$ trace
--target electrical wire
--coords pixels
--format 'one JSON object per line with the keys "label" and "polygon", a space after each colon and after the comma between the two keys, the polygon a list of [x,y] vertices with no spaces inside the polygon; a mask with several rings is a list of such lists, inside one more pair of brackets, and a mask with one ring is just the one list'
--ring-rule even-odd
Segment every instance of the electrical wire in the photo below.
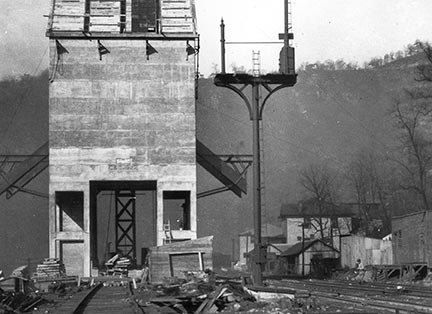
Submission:
{"label": "electrical wire", "polygon": [[[309,150],[298,144],[296,144],[283,138],[278,137],[272,134],[269,134],[270,137],[279,141],[285,143],[311,155],[316,156],[317,152],[317,151],[327,158],[330,158],[337,161],[341,164],[345,164],[345,162],[344,162],[337,157],[335,155],[331,156],[325,153],[320,149],[319,148],[315,151]],[[205,107],[209,109],[218,113],[219,114],[232,120],[240,123],[244,125],[250,125],[245,122],[235,118],[225,113],[206,105],[202,104],[200,104],[200,106]]]}

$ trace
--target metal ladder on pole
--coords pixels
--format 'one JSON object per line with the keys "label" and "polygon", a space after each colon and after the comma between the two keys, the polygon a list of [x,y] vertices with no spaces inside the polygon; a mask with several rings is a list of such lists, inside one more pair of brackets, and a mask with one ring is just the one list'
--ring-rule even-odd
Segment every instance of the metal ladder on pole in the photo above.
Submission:
{"label": "metal ladder on pole", "polygon": [[261,72],[260,67],[261,67],[260,60],[260,51],[252,51],[252,72],[254,77],[258,77],[259,76]]}
{"label": "metal ladder on pole", "polygon": [[288,31],[291,32],[292,32],[292,1],[290,0],[288,0],[287,4],[288,6]]}

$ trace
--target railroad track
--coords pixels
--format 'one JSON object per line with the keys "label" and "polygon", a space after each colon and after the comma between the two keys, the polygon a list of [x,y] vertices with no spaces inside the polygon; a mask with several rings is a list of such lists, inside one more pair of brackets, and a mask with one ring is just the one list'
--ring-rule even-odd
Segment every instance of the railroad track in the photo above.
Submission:
{"label": "railroad track", "polygon": [[365,309],[380,311],[379,313],[416,313],[421,314],[432,313],[432,294],[426,288],[422,289],[418,287],[407,286],[406,288],[398,289],[393,285],[385,285],[381,284],[377,286],[373,284],[360,284],[352,282],[328,281],[311,280],[311,281],[286,280],[274,282],[275,286],[281,285],[295,289],[300,292],[306,293],[311,296],[347,305],[351,305]]}
{"label": "railroad track", "polygon": [[116,314],[120,313],[125,314],[140,314],[144,313],[140,307],[135,301],[130,287],[126,286],[109,287],[105,286],[101,283],[99,283],[91,288],[74,295],[68,300],[66,302],[62,302],[58,307],[51,310],[50,313],[55,314],[85,314],[89,313],[94,314]]}

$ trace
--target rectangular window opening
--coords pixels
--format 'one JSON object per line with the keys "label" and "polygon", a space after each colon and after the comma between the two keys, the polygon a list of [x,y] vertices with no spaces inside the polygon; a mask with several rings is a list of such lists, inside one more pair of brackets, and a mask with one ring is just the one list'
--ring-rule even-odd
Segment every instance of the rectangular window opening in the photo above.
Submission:
{"label": "rectangular window opening", "polygon": [[331,228],[333,229],[337,229],[339,226],[338,222],[338,218],[331,218]]}
{"label": "rectangular window opening", "polygon": [[132,0],[132,32],[136,33],[137,32],[154,32],[157,30],[157,26],[158,10],[159,6],[158,4],[159,0]]}
{"label": "rectangular window opening", "polygon": [[311,218],[309,217],[304,217],[303,222],[303,228],[306,229],[310,229],[311,227]]}
{"label": "rectangular window opening", "polygon": [[82,231],[84,228],[84,193],[81,191],[56,191],[55,194],[55,200],[59,215],[59,231]]}
{"label": "rectangular window opening", "polygon": [[163,191],[163,216],[164,224],[169,224],[171,230],[190,230],[190,191]]}

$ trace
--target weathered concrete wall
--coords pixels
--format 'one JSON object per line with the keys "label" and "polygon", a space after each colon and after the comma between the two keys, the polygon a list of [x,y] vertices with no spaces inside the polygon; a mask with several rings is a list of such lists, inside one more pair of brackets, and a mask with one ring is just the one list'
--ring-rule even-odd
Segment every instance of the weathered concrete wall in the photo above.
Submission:
{"label": "weathered concrete wall", "polygon": [[[84,240],[83,260],[89,261],[90,218],[89,209],[89,180],[157,180],[157,243],[162,244],[163,234],[163,202],[162,195],[164,190],[191,190],[191,230],[183,232],[185,238],[196,238],[196,184],[194,70],[193,58],[186,59],[186,41],[152,41],[151,45],[159,52],[146,59],[146,41],[123,40],[103,40],[103,45],[111,52],[99,60],[97,41],[83,40],[60,40],[69,53],[63,55],[53,82],[50,87],[49,139],[50,143],[50,256],[59,255],[57,240]],[[55,191],[84,191],[84,227],[82,231],[59,232],[56,217],[54,199]],[[51,40],[51,69],[56,68],[55,41]],[[90,265],[85,261],[84,273],[89,275]]]}
{"label": "weathered concrete wall", "polygon": [[430,267],[432,260],[432,229],[430,228],[432,221],[432,214],[429,212],[418,212],[416,213],[395,217],[392,220],[393,246],[394,261],[396,264],[418,262],[427,262]]}

